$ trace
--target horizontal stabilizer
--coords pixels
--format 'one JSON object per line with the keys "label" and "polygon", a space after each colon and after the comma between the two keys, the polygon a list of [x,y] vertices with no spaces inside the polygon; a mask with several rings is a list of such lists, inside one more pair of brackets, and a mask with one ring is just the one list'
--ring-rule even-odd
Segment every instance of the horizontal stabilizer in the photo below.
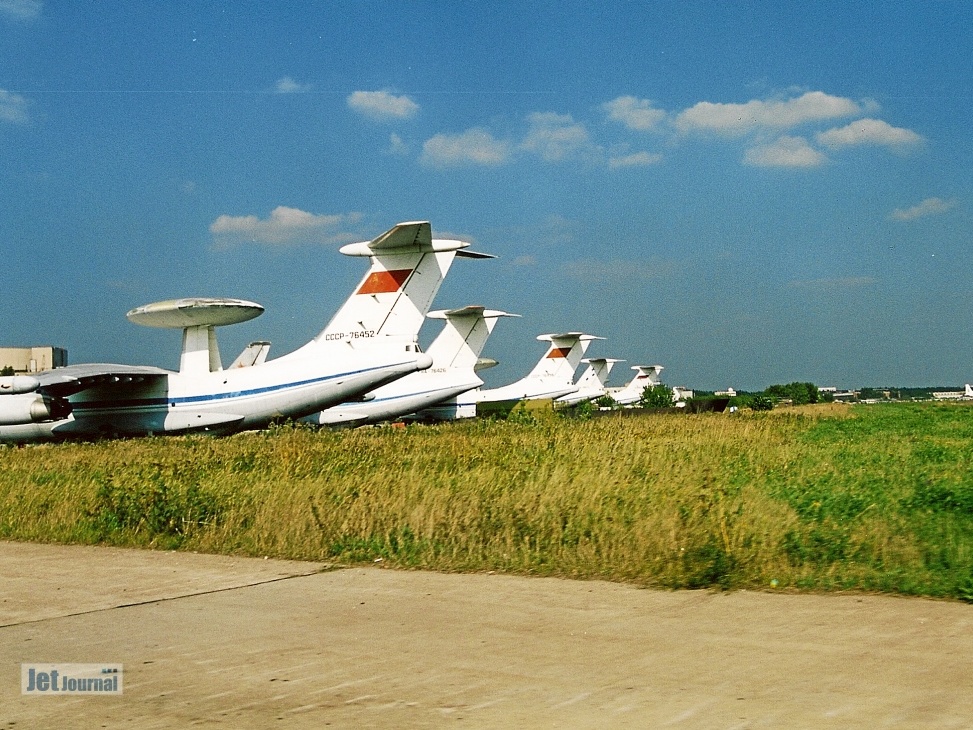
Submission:
{"label": "horizontal stabilizer", "polygon": [[432,239],[430,223],[426,221],[400,223],[371,241],[348,244],[338,249],[343,255],[367,257],[412,252],[447,252],[467,248],[469,243],[457,240],[439,239]]}
{"label": "horizontal stabilizer", "polygon": [[474,372],[479,372],[499,365],[499,361],[490,358],[486,358],[480,357],[474,366]]}
{"label": "horizontal stabilizer", "polygon": [[482,259],[493,259],[498,257],[494,255],[473,251],[466,250],[459,250],[456,255],[461,258]]}
{"label": "horizontal stabilizer", "polygon": [[498,310],[490,310],[481,305],[469,305],[465,307],[449,310],[439,310],[427,313],[427,317],[433,319],[448,319],[468,316],[475,317],[491,318],[502,317],[521,317],[521,315],[513,314]]}

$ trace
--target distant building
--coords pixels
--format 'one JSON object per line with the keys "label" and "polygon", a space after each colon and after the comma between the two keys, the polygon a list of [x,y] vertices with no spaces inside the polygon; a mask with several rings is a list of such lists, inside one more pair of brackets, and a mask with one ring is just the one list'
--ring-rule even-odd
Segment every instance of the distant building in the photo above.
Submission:
{"label": "distant building", "polygon": [[672,389],[673,400],[677,403],[691,399],[694,397],[694,391],[682,386],[673,386]]}
{"label": "distant building", "polygon": [[66,366],[68,362],[67,350],[63,348],[50,346],[20,348],[0,347],[0,369],[11,367],[16,374],[34,373]]}
{"label": "distant building", "polygon": [[725,390],[721,391],[717,391],[713,394],[718,397],[733,397],[737,395],[736,391],[731,387],[730,387]]}

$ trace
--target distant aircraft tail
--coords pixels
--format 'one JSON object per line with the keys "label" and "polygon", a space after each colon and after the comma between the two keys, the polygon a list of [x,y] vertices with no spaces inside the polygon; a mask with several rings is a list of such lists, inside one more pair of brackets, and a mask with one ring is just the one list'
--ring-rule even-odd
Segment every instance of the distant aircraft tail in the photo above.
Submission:
{"label": "distant aircraft tail", "polygon": [[433,368],[465,368],[476,369],[482,351],[499,318],[520,316],[497,310],[489,310],[482,306],[468,306],[458,309],[430,312],[427,316],[432,319],[442,319],[446,321],[442,331],[430,345],[426,353],[433,358]]}
{"label": "distant aircraft tail", "polygon": [[240,354],[229,367],[229,369],[237,368],[250,367],[265,362],[270,348],[271,343],[266,341],[256,341],[250,343]]}
{"label": "distant aircraft tail", "polygon": [[973,399],[973,386],[970,384],[965,384],[964,389],[964,396],[962,397],[969,399]]}
{"label": "distant aircraft tail", "polygon": [[660,376],[663,366],[655,365],[649,366],[641,365],[631,367],[638,372],[633,379],[620,391],[613,395],[614,400],[619,404],[626,405],[639,401],[644,390],[648,386],[654,386],[660,384]]}
{"label": "distant aircraft tail", "polygon": [[540,341],[547,341],[551,343],[546,353],[527,376],[527,378],[546,378],[561,379],[573,385],[574,375],[587,349],[592,341],[601,338],[579,332],[570,333],[541,335],[535,338]]}
{"label": "distant aircraft tail", "polygon": [[588,367],[576,383],[580,390],[586,390],[590,388],[604,388],[606,384],[610,373],[615,363],[623,360],[608,358],[583,359],[582,362],[587,363]]}
{"label": "distant aircraft tail", "polygon": [[351,244],[341,247],[340,252],[346,255],[368,257],[372,264],[354,292],[314,340],[319,343],[346,342],[356,346],[382,336],[415,338],[432,303],[456,255],[472,258],[493,258],[488,255],[464,251],[470,244],[456,240],[432,239],[429,221],[400,223],[371,241]]}

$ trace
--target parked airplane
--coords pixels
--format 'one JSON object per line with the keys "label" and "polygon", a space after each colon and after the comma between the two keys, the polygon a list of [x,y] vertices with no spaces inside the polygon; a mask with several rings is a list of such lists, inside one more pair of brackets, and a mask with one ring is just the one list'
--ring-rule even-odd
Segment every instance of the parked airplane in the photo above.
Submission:
{"label": "parked airplane", "polygon": [[154,367],[105,364],[75,365],[26,376],[0,377],[0,441],[204,431],[223,433],[264,426],[278,418],[303,416],[351,399],[408,374],[431,367],[432,358],[420,352],[413,335],[416,304],[401,292],[412,285],[431,300],[455,253],[469,246],[464,241],[432,240],[429,222],[410,222],[397,225],[374,240],[342,247],[343,254],[372,257],[372,267],[356,290],[323,331],[303,347],[278,359],[266,360],[268,343],[252,343],[229,369],[222,369],[214,327],[250,320],[263,312],[261,305],[241,300],[194,298],[166,301],[135,308],[126,315],[133,322],[149,326],[184,329],[179,372]]}
{"label": "parked airplane", "polygon": [[557,398],[555,402],[559,404],[571,405],[587,401],[592,401],[606,394],[606,384],[611,370],[616,362],[622,362],[622,360],[607,358],[594,358],[581,360],[589,366],[576,382],[577,390],[573,393]]}
{"label": "parked airplane", "polygon": [[616,392],[608,394],[620,405],[629,405],[639,402],[645,387],[660,385],[660,376],[663,366],[655,365],[649,366],[641,365],[631,367],[638,372],[628,384]]}
{"label": "parked airplane", "polygon": [[348,425],[357,426],[400,418],[420,410],[440,406],[445,409],[459,395],[482,385],[482,381],[476,374],[480,354],[498,319],[505,316],[519,316],[496,310],[488,310],[481,306],[468,306],[463,308],[428,313],[429,318],[446,320],[443,329],[426,351],[433,361],[432,367],[397,380],[369,393],[365,402],[342,403],[304,420],[323,425]]}
{"label": "parked airplane", "polygon": [[555,399],[576,392],[579,388],[574,383],[574,374],[585,352],[592,341],[601,338],[579,332],[539,335],[536,340],[550,342],[548,350],[527,376],[511,384],[497,388],[475,391],[471,400],[476,403],[494,403],[510,401],[542,399],[547,398]]}

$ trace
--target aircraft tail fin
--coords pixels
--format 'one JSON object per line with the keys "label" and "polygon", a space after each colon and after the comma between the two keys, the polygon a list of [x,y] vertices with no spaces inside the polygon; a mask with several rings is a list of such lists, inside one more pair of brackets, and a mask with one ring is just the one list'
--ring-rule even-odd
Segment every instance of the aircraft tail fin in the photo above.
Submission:
{"label": "aircraft tail fin", "polygon": [[568,383],[573,384],[575,372],[591,342],[602,338],[578,332],[541,335],[536,340],[550,342],[548,350],[528,375],[527,378],[548,377],[563,379]]}
{"label": "aircraft tail fin", "polygon": [[[349,244],[339,250],[345,255],[369,257],[370,267],[353,293],[314,341],[321,343],[334,342],[365,343],[378,336],[416,337],[426,315],[456,255],[470,244],[457,240],[433,239],[429,221],[401,222],[371,241]],[[464,252],[466,258],[493,258],[489,255]]]}
{"label": "aircraft tail fin", "polygon": [[967,382],[964,387],[964,398],[973,399],[973,386]]}
{"label": "aircraft tail fin", "polygon": [[664,367],[657,365],[645,366],[647,365],[636,365],[631,368],[638,372],[627,385],[614,395],[614,399],[621,404],[628,404],[638,402],[645,388],[649,386],[654,386],[660,384],[660,375]]}
{"label": "aircraft tail fin", "polygon": [[237,357],[228,369],[248,367],[261,364],[265,362],[270,348],[270,342],[264,341],[256,341],[250,343]]}
{"label": "aircraft tail fin", "polygon": [[461,368],[476,368],[481,353],[499,318],[520,316],[497,310],[490,310],[482,306],[474,305],[456,309],[431,312],[426,316],[432,319],[445,319],[444,328],[426,351],[433,359],[435,367]]}
{"label": "aircraft tail fin", "polygon": [[615,363],[622,362],[622,360],[609,358],[589,358],[581,361],[587,363],[588,367],[576,383],[580,389],[603,387],[607,384],[609,375]]}

